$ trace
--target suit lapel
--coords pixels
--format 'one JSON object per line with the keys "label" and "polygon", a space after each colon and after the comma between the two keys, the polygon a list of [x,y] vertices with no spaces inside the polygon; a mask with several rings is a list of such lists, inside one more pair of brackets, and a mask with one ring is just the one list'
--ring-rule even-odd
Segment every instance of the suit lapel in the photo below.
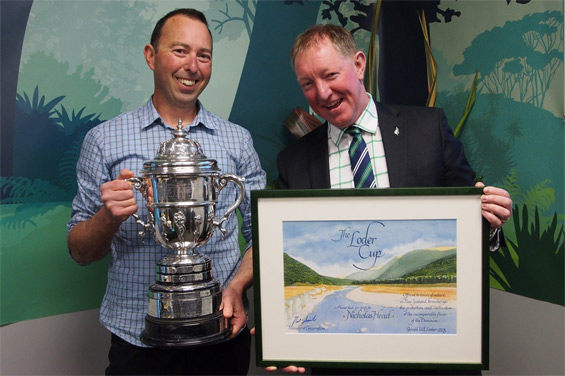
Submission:
{"label": "suit lapel", "polygon": [[388,106],[377,103],[377,110],[379,126],[381,131],[387,164],[390,186],[393,188],[406,186],[407,149],[407,128],[399,119],[399,111]]}
{"label": "suit lapel", "polygon": [[327,122],[312,131],[318,133],[313,137],[311,139],[311,144],[309,148],[309,160],[306,164],[309,168],[309,175],[311,187],[313,189],[321,189],[330,188],[329,168],[327,130],[328,126]]}

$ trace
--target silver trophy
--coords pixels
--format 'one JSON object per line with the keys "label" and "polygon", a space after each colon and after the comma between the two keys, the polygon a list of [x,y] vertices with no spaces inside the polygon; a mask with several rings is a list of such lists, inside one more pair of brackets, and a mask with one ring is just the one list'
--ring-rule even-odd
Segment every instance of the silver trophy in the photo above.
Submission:
{"label": "silver trophy", "polygon": [[[222,291],[219,281],[212,276],[211,259],[198,253],[197,248],[208,241],[217,227],[225,235],[223,224],[244,199],[243,178],[233,174],[221,174],[215,160],[206,158],[197,142],[187,138],[180,118],[178,128],[172,132],[175,137],[160,144],[156,157],[152,160],[144,162],[144,167],[141,172],[142,177],[134,177],[127,180],[140,192],[148,203],[149,211],[147,221],[142,221],[136,213],[134,217],[143,228],[139,233],[142,239],[149,230],[160,245],[172,251],[156,263],[156,280],[148,290],[148,313],[145,318],[145,328],[140,339],[144,344],[160,347],[169,347],[211,344],[223,341],[231,334],[231,327],[221,311]],[[234,183],[239,191],[238,198],[219,221],[216,215],[215,207],[219,193],[230,182]]]}

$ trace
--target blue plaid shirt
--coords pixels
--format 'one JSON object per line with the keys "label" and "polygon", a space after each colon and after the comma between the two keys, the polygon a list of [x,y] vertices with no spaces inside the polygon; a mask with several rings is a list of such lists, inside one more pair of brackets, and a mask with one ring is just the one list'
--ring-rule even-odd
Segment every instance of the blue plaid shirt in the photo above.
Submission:
{"label": "blue plaid shirt", "polygon": [[[139,176],[144,162],[155,158],[159,144],[172,138],[172,126],[164,124],[150,99],[145,105],[99,125],[90,131],[85,137],[77,167],[78,192],[73,202],[71,218],[68,227],[68,232],[78,223],[90,219],[102,206],[100,187],[103,183],[116,179],[122,169],[127,168]],[[147,290],[155,280],[155,262],[170,252],[158,244],[148,232],[143,243],[138,235],[140,227],[131,216],[121,226],[112,243],[111,256],[106,291],[100,311],[100,321],[109,330],[123,339],[138,346],[143,346],[138,337],[144,328],[144,318],[147,312]],[[245,178],[244,185],[247,194],[239,207],[243,218],[242,233],[250,247],[251,233],[250,191],[265,188],[266,176],[260,165],[259,159],[253,147],[251,136],[247,130],[208,111],[198,102],[199,110],[194,122],[186,127],[189,131],[189,138],[195,140],[201,145],[203,154],[208,158],[216,160],[221,174],[232,173]],[[241,262],[238,240],[238,223],[237,216],[233,213],[224,225],[226,232],[225,240],[217,230],[208,242],[199,248],[199,252],[211,258],[214,275],[225,288],[236,272]],[[236,200],[238,191],[234,184],[229,184],[220,192],[216,212],[220,218]],[[138,213],[143,220],[147,220],[147,209],[141,193],[134,190],[139,209]]]}

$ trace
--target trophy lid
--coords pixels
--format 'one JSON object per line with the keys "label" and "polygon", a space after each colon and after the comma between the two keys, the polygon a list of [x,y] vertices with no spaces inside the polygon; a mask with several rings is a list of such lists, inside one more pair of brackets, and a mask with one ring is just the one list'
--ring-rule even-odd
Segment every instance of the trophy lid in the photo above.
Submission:
{"label": "trophy lid", "polygon": [[217,167],[217,160],[209,159],[203,154],[201,147],[197,141],[187,138],[187,133],[183,128],[182,123],[182,119],[179,118],[177,129],[172,130],[173,138],[161,143],[158,149],[157,154],[153,160],[144,162],[143,174],[195,174],[199,175],[203,174],[218,173],[220,171]]}

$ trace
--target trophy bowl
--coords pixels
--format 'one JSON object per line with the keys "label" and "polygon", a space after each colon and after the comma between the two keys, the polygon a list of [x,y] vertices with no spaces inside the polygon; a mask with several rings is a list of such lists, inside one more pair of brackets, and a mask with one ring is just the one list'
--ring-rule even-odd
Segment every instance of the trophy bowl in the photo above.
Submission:
{"label": "trophy bowl", "polygon": [[[187,138],[180,119],[178,127],[172,132],[175,137],[160,144],[156,158],[145,162],[140,176],[127,179],[142,195],[147,202],[149,211],[146,223],[135,213],[135,218],[142,228],[139,234],[142,239],[148,230],[161,246],[172,251],[156,263],[156,280],[148,289],[148,312],[145,318],[145,328],[140,337],[141,341],[149,346],[167,347],[201,345],[217,343],[227,339],[231,333],[231,327],[221,312],[222,290],[219,281],[213,277],[210,258],[198,253],[197,248],[206,243],[217,227],[224,234],[223,224],[242,201],[244,196],[243,178],[233,174],[220,174],[216,160],[206,158],[197,142]],[[219,221],[215,209],[219,192],[231,181],[240,191],[236,200],[227,210]]]}

